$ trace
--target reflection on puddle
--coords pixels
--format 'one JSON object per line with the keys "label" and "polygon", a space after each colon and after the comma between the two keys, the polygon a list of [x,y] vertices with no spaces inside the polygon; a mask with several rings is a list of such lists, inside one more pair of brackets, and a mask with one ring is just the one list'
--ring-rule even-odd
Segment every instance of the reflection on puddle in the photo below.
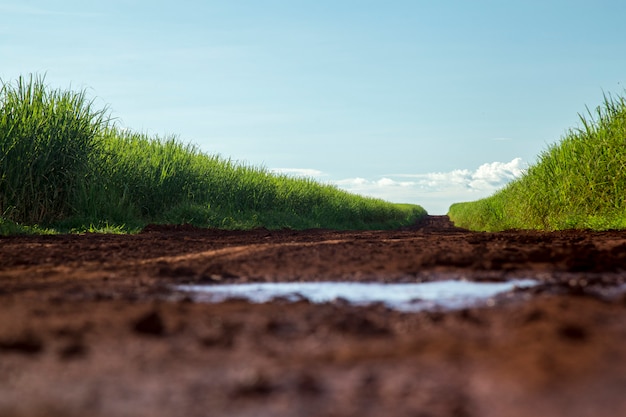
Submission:
{"label": "reflection on puddle", "polygon": [[307,300],[314,303],[321,303],[342,300],[355,305],[366,305],[376,303],[382,303],[391,308],[403,311],[414,311],[437,308],[455,309],[462,308],[487,300],[498,294],[518,288],[526,288],[536,285],[537,281],[529,279],[521,279],[504,282],[476,282],[451,280],[422,283],[360,283],[338,282],[299,282],[259,283],[220,285],[191,285],[177,286],[180,290],[194,292],[198,301],[219,302],[234,298],[243,299],[256,303],[262,303],[278,299],[292,301]]}

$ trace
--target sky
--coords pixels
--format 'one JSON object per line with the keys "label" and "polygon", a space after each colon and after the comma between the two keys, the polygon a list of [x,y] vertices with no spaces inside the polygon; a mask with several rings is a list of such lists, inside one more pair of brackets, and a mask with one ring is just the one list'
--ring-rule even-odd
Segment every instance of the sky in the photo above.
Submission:
{"label": "sky", "polygon": [[626,3],[622,0],[429,1],[415,0],[231,0],[123,1],[89,2],[74,0],[0,0],[0,79],[5,83],[30,74],[44,75],[50,87],[86,90],[97,106],[107,107],[119,126],[151,135],[178,137],[182,142],[196,144],[202,151],[277,172],[308,176],[352,192],[396,202],[421,204],[430,214],[445,214],[452,203],[484,198],[520,175],[548,147],[580,124],[578,115],[601,104],[604,92],[622,96],[626,79]]}

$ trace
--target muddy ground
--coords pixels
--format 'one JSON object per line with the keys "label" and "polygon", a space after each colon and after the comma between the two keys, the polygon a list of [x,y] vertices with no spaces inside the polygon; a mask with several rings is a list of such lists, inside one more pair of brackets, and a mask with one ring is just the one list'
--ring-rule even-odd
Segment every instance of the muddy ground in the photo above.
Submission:
{"label": "muddy ground", "polygon": [[[153,226],[133,236],[99,235],[24,236],[0,238],[0,416],[565,416],[626,416],[626,297],[614,289],[626,280],[626,232],[573,231],[552,233],[528,232],[474,233],[454,228],[445,217],[432,217],[408,230],[361,232],[262,230],[231,232],[180,227]],[[455,311],[396,312],[380,305],[359,308],[340,301],[316,306],[307,302],[254,304],[236,300],[207,305],[171,288],[175,283],[230,283],[260,281],[322,280],[416,282],[449,278],[495,281],[513,278],[537,278],[542,284],[531,289],[511,291],[481,306]]]}

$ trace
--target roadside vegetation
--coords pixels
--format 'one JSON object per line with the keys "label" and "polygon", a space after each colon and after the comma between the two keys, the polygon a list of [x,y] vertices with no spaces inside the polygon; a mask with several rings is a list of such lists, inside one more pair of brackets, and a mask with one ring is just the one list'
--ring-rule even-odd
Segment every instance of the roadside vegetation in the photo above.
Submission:
{"label": "roadside vegetation", "polygon": [[531,229],[558,230],[575,228],[601,230],[626,228],[626,100],[622,97],[605,96],[603,104],[592,111],[587,109],[587,115],[580,115],[581,126],[568,131],[559,143],[551,146],[539,156],[537,163],[529,168],[522,176],[491,196],[474,202],[453,204],[448,213],[452,221],[458,226],[474,230],[494,231],[509,229]]}
{"label": "roadside vegetation", "polygon": [[0,92],[0,234],[66,231],[93,231],[122,232],[135,231],[150,223],[191,224],[203,227],[242,229],[258,227],[281,228],[389,229],[411,224],[427,213],[420,206],[393,204],[382,200],[355,195],[313,180],[273,174],[266,170],[201,152],[196,146],[182,143],[175,137],[152,137],[119,129],[110,118],[107,109],[96,109],[85,93],[48,89],[42,77],[32,76],[28,78],[20,77],[15,83],[3,83]]}

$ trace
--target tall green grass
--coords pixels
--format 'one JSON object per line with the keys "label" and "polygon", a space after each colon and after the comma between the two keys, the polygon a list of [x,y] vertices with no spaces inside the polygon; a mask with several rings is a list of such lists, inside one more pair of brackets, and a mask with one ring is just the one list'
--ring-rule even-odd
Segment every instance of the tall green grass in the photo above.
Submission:
{"label": "tall green grass", "polygon": [[0,215],[27,223],[42,223],[63,218],[73,213],[72,203],[90,170],[89,164],[98,146],[98,135],[107,122],[105,110],[94,110],[83,92],[76,92],[46,89],[42,78],[26,78],[20,77],[15,84],[4,83],[0,90]]}
{"label": "tall green grass", "polygon": [[32,77],[28,79],[20,78],[15,84],[3,84],[0,96],[0,229],[15,230],[15,225],[41,225],[67,229],[87,230],[136,229],[148,223],[189,223],[206,227],[239,228],[264,227],[364,229],[369,228],[392,228],[409,224],[426,214],[422,207],[392,204],[378,199],[361,197],[309,179],[270,174],[266,169],[246,165],[202,152],[195,146],[181,143],[176,137],[162,138],[121,130],[111,123],[106,110],[94,110],[92,101],[87,100],[84,93],[48,89],[42,78]]}
{"label": "tall green grass", "polygon": [[551,146],[539,156],[537,163],[530,167],[524,175],[490,197],[475,202],[454,204],[450,207],[449,216],[457,225],[476,230],[532,229],[555,230],[575,228],[588,228],[597,230],[626,228],[626,100],[622,97],[613,97],[605,95],[603,104],[592,111],[588,109],[586,115],[580,115],[581,126],[568,131],[559,143]]}

